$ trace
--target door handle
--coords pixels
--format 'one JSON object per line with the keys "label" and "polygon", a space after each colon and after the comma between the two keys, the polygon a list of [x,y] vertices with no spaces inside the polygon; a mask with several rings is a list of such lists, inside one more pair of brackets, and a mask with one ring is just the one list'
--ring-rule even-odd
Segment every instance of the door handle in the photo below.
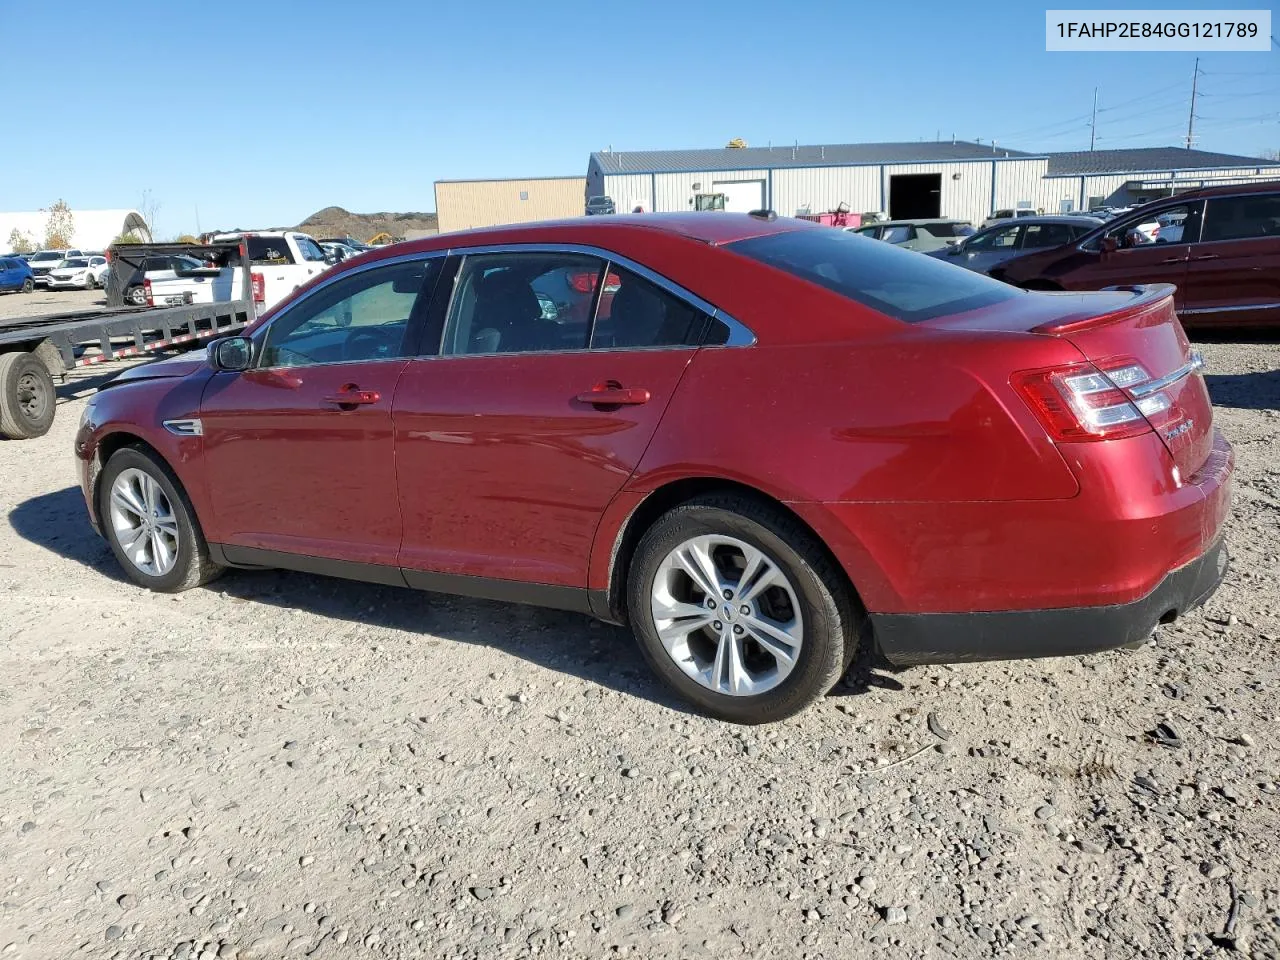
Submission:
{"label": "door handle", "polygon": [[1167,258],[1161,261],[1162,264],[1168,264],[1184,262],[1184,257],[1173,257],[1171,258]]}
{"label": "door handle", "polygon": [[360,390],[356,384],[348,384],[343,386],[338,393],[323,397],[324,402],[346,408],[353,408],[360,405],[367,405],[377,403],[380,399],[380,392],[369,390]]}
{"label": "door handle", "polygon": [[1219,255],[1206,255],[1198,256],[1191,259],[1198,261],[1203,261],[1214,260],[1219,259]]}
{"label": "door handle", "polygon": [[590,390],[579,394],[575,398],[578,402],[600,406],[640,405],[650,401],[651,393],[645,388],[624,388],[620,383],[611,380],[597,385]]}

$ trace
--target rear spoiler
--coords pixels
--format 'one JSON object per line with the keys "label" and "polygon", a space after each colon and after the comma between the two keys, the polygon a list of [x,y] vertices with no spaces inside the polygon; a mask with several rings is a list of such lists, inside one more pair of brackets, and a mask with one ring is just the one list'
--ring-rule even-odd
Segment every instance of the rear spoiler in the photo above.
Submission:
{"label": "rear spoiler", "polygon": [[1134,320],[1143,315],[1162,312],[1166,307],[1172,311],[1172,298],[1176,288],[1173,284],[1159,283],[1158,284],[1120,285],[1103,288],[1103,292],[1131,292],[1134,296],[1133,301],[1118,309],[1085,318],[1056,320],[1032,328],[1029,332],[1033,333],[1062,336],[1093,328],[1118,322]]}

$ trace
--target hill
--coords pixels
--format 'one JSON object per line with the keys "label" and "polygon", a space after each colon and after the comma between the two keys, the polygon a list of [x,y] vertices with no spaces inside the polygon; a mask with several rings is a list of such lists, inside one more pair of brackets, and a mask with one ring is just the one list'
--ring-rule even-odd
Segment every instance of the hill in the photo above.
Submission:
{"label": "hill", "polygon": [[418,212],[386,212],[363,214],[353,213],[335,205],[320,210],[303,220],[296,228],[316,238],[350,236],[365,243],[380,233],[387,233],[396,238],[410,238],[438,232],[438,222],[436,213]]}

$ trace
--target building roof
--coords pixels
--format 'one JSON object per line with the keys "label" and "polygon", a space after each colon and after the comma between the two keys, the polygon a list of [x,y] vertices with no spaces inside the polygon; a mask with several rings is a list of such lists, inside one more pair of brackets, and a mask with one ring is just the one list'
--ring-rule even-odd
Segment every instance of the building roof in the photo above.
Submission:
{"label": "building roof", "polygon": [[1263,159],[1165,146],[1161,147],[1048,153],[1048,175],[1090,175],[1163,171],[1186,169],[1212,169],[1254,167],[1278,167],[1280,163]]}
{"label": "building roof", "polygon": [[794,167],[873,165],[900,163],[924,163],[974,160],[1043,158],[1045,154],[1032,154],[984,144],[962,141],[915,142],[815,145],[645,151],[606,151],[592,153],[591,158],[607,174],[686,172]]}

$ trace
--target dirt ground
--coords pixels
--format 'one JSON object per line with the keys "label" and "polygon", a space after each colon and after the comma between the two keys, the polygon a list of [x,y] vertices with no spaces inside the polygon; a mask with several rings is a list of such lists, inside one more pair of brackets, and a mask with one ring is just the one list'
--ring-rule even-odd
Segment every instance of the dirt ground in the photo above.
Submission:
{"label": "dirt ground", "polygon": [[11,318],[92,308],[106,308],[105,293],[100,289],[90,291],[80,290],[59,290],[51,291],[38,286],[31,294],[11,293],[0,293],[0,323]]}
{"label": "dirt ground", "polygon": [[240,572],[180,597],[154,596],[128,584],[89,525],[73,478],[71,440],[90,380],[68,385],[50,436],[0,445],[0,957],[285,957],[844,958],[886,951],[898,957],[1273,957],[1280,953],[1280,749],[1276,736],[1280,679],[1280,344],[1205,343],[1218,420],[1238,451],[1230,578],[1206,608],[1165,629],[1143,649],[1076,658],[891,671],[864,659],[827,700],[791,722],[742,729],[690,715],[650,677],[627,633],[578,616],[277,572]]}

